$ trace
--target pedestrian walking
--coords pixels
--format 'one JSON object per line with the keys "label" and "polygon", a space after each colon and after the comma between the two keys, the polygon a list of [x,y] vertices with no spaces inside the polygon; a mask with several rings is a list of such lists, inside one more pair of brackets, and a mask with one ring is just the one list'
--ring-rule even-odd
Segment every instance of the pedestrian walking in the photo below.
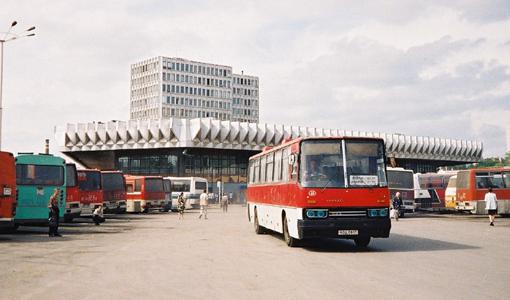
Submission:
{"label": "pedestrian walking", "polygon": [[209,197],[205,191],[200,195],[200,214],[198,218],[201,219],[203,215],[205,220],[206,218],[207,220],[207,210]]}
{"label": "pedestrian walking", "polygon": [[185,208],[185,201],[183,192],[181,192],[178,197],[177,203],[177,207],[179,215],[179,220],[183,219],[184,212]]}
{"label": "pedestrian walking", "polygon": [[488,191],[485,195],[486,208],[485,208],[488,212],[490,224],[488,225],[493,226],[494,226],[495,216],[497,212],[497,198],[495,193],[493,193],[492,187],[489,187]]}
{"label": "pedestrian walking", "polygon": [[96,226],[101,225],[99,224],[105,222],[105,220],[103,212],[103,206],[97,206],[93,213],[93,220]]}
{"label": "pedestrian walking", "polygon": [[49,208],[49,216],[48,220],[49,228],[49,237],[59,237],[63,236],[58,233],[59,219],[60,211],[58,205],[58,198],[60,193],[60,189],[56,187],[53,193],[50,197],[48,208]]}
{"label": "pedestrian walking", "polygon": [[229,201],[228,197],[226,193],[223,193],[223,195],[221,199],[221,205],[224,213],[226,213],[228,210]]}

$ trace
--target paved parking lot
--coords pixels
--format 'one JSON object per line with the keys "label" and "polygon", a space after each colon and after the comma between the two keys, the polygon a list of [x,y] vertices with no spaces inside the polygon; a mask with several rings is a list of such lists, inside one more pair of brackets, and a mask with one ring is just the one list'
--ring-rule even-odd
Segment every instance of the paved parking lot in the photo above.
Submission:
{"label": "paved parking lot", "polygon": [[62,226],[63,238],[49,239],[44,228],[22,227],[17,234],[0,234],[0,260],[1,266],[0,299],[66,298],[107,299],[170,298],[175,299],[265,299],[345,298],[424,299],[432,297],[436,299],[508,299],[510,292],[508,278],[510,262],[510,219],[497,219],[496,227],[489,227],[485,218],[474,216],[413,216],[394,223],[390,239],[374,239],[366,251],[358,251],[351,241],[333,240],[305,244],[302,248],[288,248],[277,234],[255,235],[247,220],[245,208],[231,205],[228,215],[211,208],[209,220],[197,220],[198,212],[186,212],[185,220],[179,221],[176,213],[162,214],[114,216],[101,226],[95,226],[89,221]]}

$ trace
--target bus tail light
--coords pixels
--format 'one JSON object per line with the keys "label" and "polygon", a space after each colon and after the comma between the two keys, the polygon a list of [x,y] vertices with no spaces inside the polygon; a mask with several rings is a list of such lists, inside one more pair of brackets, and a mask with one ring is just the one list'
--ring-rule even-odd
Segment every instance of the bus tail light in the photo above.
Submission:
{"label": "bus tail light", "polygon": [[328,210],[326,209],[307,209],[306,212],[306,216],[311,219],[314,218],[327,218],[328,216]]}

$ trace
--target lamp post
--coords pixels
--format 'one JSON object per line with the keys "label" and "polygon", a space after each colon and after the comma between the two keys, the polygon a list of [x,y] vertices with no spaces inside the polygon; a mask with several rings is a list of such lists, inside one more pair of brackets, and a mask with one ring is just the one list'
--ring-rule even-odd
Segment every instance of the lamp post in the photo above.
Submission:
{"label": "lamp post", "polygon": [[12,30],[17,24],[17,21],[13,21],[9,27],[8,31],[4,32],[0,32],[0,35],[4,34],[0,41],[0,48],[1,52],[0,57],[0,149],[1,151],[2,133],[2,124],[3,108],[2,104],[3,86],[3,70],[4,44],[8,42],[27,37],[35,36],[35,33],[31,32],[35,29],[35,25],[29,28],[19,34],[13,33]]}

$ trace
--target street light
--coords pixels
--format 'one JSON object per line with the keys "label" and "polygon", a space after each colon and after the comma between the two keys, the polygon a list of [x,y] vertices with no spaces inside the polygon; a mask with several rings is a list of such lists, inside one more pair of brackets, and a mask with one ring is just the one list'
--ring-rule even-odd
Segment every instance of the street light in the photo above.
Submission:
{"label": "street light", "polygon": [[17,21],[13,21],[9,27],[8,31],[4,32],[0,32],[1,36],[3,33],[3,38],[0,39],[0,48],[1,52],[0,59],[0,149],[1,151],[2,131],[2,122],[3,108],[2,104],[3,84],[3,65],[4,47],[4,43],[22,38],[36,36],[32,31],[37,27],[33,26],[20,33],[12,33],[12,29],[18,24]]}

